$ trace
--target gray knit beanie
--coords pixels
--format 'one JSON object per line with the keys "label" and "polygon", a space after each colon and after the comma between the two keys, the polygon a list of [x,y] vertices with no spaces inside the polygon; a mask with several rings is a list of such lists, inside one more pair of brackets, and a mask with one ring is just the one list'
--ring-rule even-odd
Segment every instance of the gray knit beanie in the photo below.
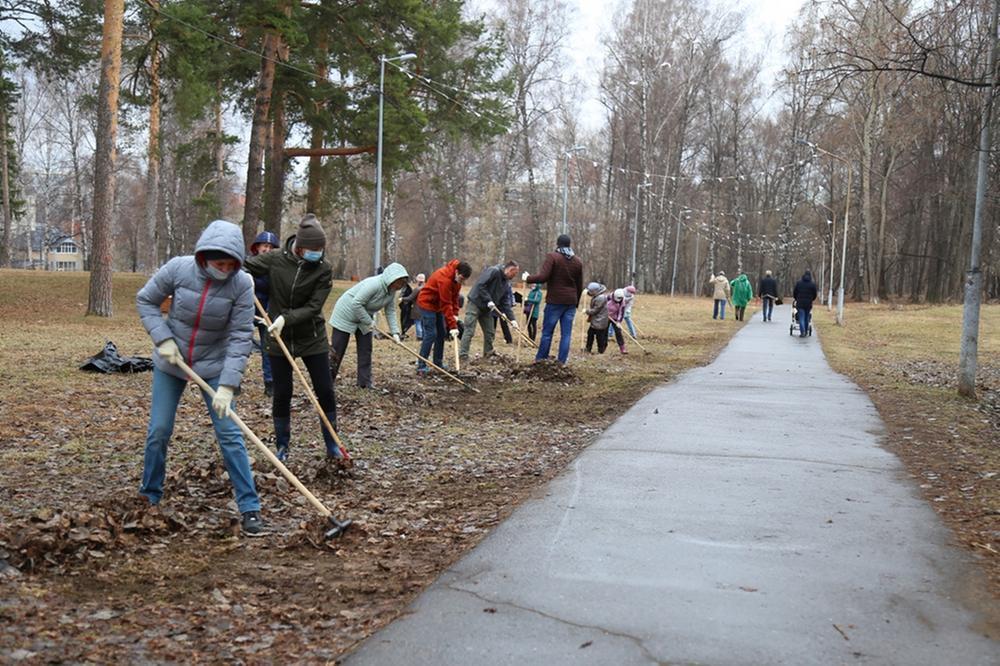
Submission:
{"label": "gray knit beanie", "polygon": [[307,214],[302,218],[296,231],[296,235],[295,244],[297,248],[317,250],[325,248],[326,242],[326,236],[318,219],[312,214]]}

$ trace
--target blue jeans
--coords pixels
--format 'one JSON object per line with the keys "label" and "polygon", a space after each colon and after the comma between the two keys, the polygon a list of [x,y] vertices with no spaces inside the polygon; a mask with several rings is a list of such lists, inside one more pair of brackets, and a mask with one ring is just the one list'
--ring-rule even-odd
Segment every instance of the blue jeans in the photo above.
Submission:
{"label": "blue jeans", "polygon": [[764,321],[769,321],[771,318],[773,312],[774,300],[771,298],[766,296],[762,298],[762,317]]}
{"label": "blue jeans", "polygon": [[[186,380],[175,377],[154,368],[150,418],[145,446],[143,475],[140,491],[152,504],[158,504],[162,497],[168,444],[173,430],[178,405],[187,384]],[[241,513],[260,510],[260,501],[256,491],[242,432],[231,418],[220,419],[211,408],[211,399],[206,392],[201,393],[210,415],[226,468],[233,485],[235,497]],[[205,380],[214,389],[218,387],[218,377]]]}
{"label": "blue jeans", "polygon": [[636,330],[632,321],[631,314],[624,314],[624,322],[633,338],[637,336]]}
{"label": "blue jeans", "polygon": [[572,326],[576,311],[576,306],[572,305],[554,304],[550,303],[545,306],[543,317],[543,328],[538,350],[535,360],[543,360],[548,358],[554,332],[557,322],[560,326],[560,341],[558,355],[558,361],[563,364],[567,362],[571,344]]}
{"label": "blue jeans", "polygon": [[[420,348],[420,355],[424,358],[428,358],[433,346],[433,363],[439,366],[443,366],[443,356],[445,339],[447,335],[443,313],[432,312],[421,310],[422,338]],[[429,366],[421,359],[417,359],[417,371],[426,371]]]}
{"label": "blue jeans", "polygon": [[727,301],[724,299],[714,299],[713,319],[725,319],[725,309]]}
{"label": "blue jeans", "polygon": [[797,309],[798,318],[798,322],[801,336],[805,336],[808,332],[808,328],[811,317],[811,309],[800,308]]}

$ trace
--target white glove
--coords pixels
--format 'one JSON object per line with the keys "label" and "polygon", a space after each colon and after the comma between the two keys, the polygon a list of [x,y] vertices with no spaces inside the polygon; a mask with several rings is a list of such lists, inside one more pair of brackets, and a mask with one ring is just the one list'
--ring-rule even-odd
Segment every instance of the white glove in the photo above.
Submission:
{"label": "white glove", "polygon": [[282,331],[285,324],[285,319],[283,315],[279,315],[267,329],[270,334],[275,338],[280,337]]}
{"label": "white glove", "polygon": [[392,338],[395,343],[400,344],[401,340],[399,334],[392,334]]}
{"label": "white glove", "polygon": [[513,329],[517,330],[519,329],[519,325],[516,319],[509,319],[510,324]]}
{"label": "white glove", "polygon": [[175,365],[183,359],[182,355],[174,339],[170,338],[161,343],[156,347],[162,359],[171,364]]}
{"label": "white glove", "polygon": [[489,301],[487,304],[487,309],[492,310],[496,309],[496,305],[494,301]]}
{"label": "white glove", "polygon": [[459,336],[459,330],[456,328],[452,329],[450,329],[449,333],[452,339],[454,340],[458,340]]}
{"label": "white glove", "polygon": [[226,418],[228,410],[233,399],[234,393],[234,388],[222,385],[216,389],[212,404],[212,408],[220,419]]}
{"label": "white glove", "polygon": [[526,282],[529,276],[530,275],[528,271],[524,271],[521,275],[521,277],[522,281]]}

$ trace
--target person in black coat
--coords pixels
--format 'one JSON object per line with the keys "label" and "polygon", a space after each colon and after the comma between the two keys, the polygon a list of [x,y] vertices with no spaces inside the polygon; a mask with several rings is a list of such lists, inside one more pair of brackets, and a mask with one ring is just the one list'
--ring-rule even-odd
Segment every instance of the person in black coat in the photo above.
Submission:
{"label": "person in black coat", "polygon": [[815,282],[813,282],[811,272],[807,270],[796,284],[793,292],[793,296],[798,313],[798,320],[800,331],[800,337],[804,337],[807,335],[811,314],[812,306],[818,295],[818,289]]}
{"label": "person in black coat", "polygon": [[771,321],[775,299],[776,301],[778,297],[777,283],[773,276],[771,270],[766,270],[764,276],[760,279],[757,293],[762,302],[762,320],[766,322]]}

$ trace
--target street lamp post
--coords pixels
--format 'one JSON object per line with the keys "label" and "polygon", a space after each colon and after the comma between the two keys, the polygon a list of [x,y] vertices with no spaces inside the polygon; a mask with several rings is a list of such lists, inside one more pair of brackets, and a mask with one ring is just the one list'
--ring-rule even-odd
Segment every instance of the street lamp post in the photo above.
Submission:
{"label": "street lamp post", "polygon": [[382,199],[382,164],[383,140],[384,81],[385,66],[387,62],[412,60],[418,56],[414,53],[405,53],[398,56],[387,58],[383,54],[380,58],[379,98],[378,117],[377,144],[376,184],[375,201],[375,228],[374,251],[374,262],[372,274],[376,272],[381,264],[381,247],[382,243],[381,234]]}
{"label": "street lamp post", "polygon": [[803,139],[796,139],[796,142],[808,146],[815,151],[841,162],[847,167],[848,176],[847,183],[847,193],[844,218],[840,278],[837,297],[837,306],[836,323],[842,326],[844,321],[844,303],[846,256],[847,243],[853,171],[850,162],[842,156],[829,152],[810,142]]}
{"label": "street lamp post", "polygon": [[569,160],[572,154],[578,152],[584,151],[586,147],[578,145],[564,152],[564,188],[563,195],[562,218],[560,233],[565,235],[567,232],[568,189],[569,169]]}
{"label": "street lamp post", "polygon": [[636,268],[637,240],[639,223],[640,199],[641,190],[647,187],[653,186],[651,182],[647,182],[636,185],[636,208],[634,222],[632,250],[631,257],[630,280],[631,285],[635,286],[636,276],[637,278]]}

